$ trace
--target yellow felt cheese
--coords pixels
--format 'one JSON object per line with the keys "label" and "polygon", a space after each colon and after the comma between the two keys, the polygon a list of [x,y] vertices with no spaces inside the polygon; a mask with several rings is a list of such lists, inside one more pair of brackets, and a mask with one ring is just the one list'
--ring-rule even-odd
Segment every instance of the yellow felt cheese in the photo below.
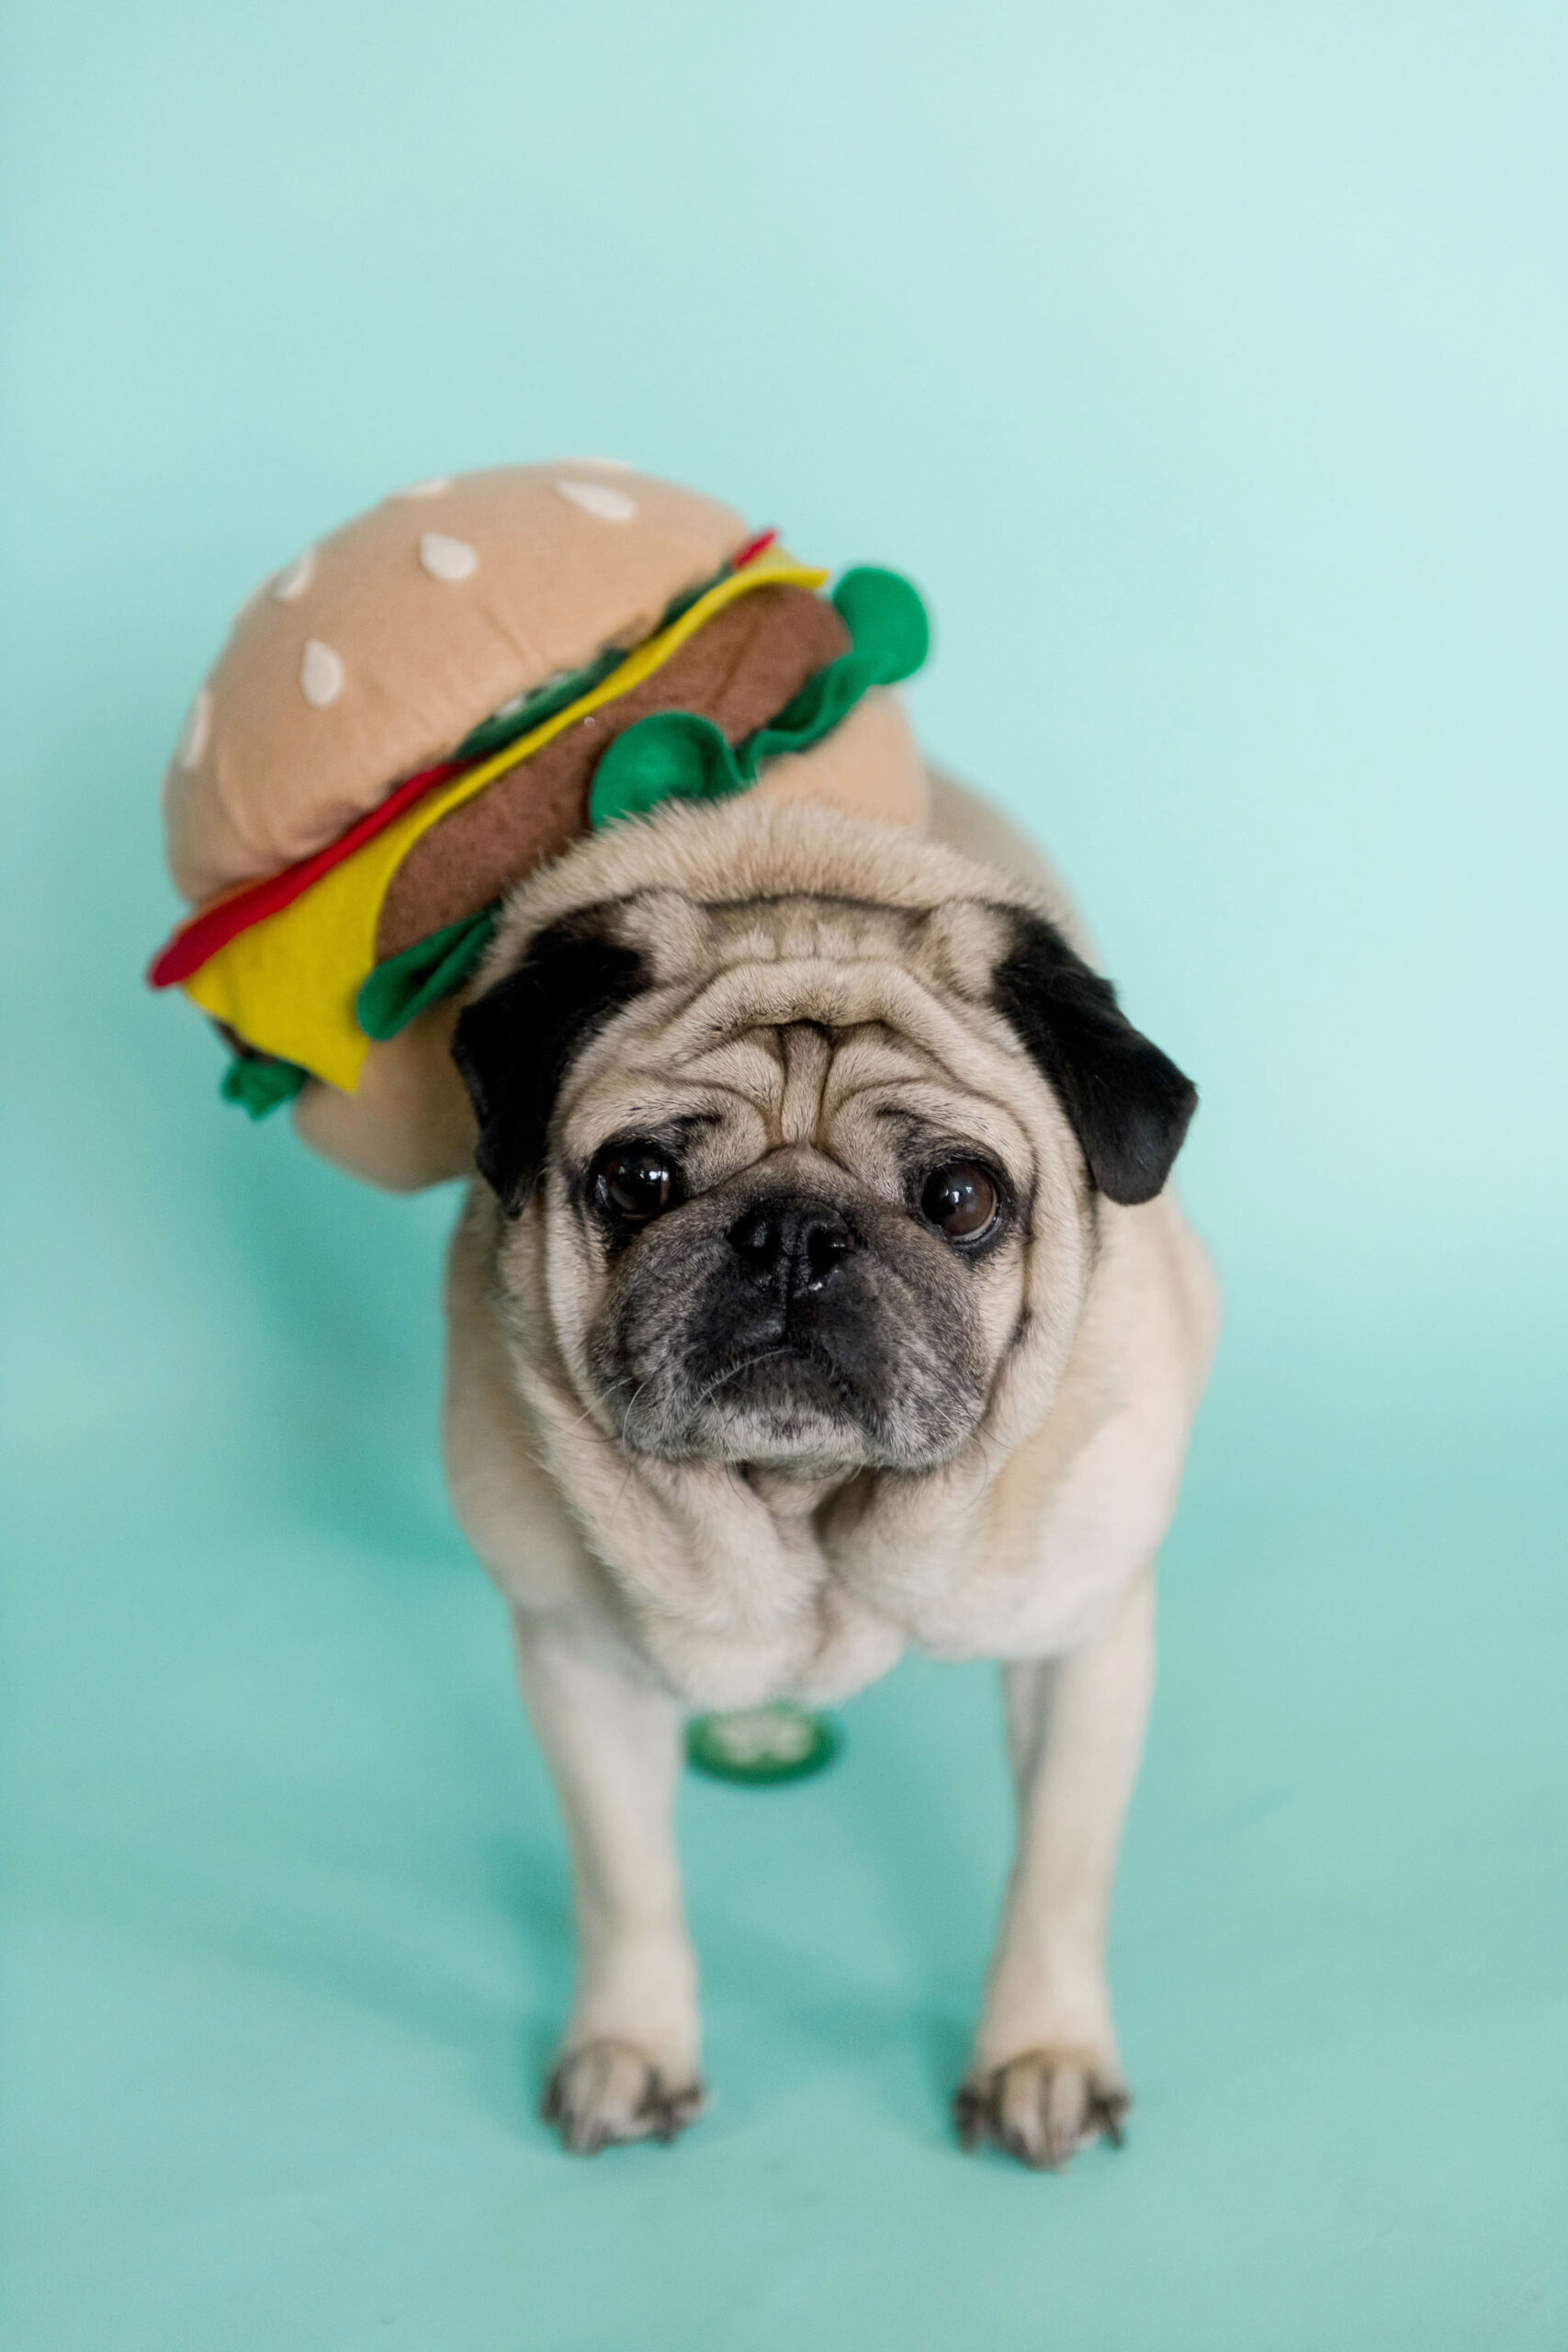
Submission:
{"label": "yellow felt cheese", "polygon": [[759,588],[782,583],[819,589],[829,574],[774,554],[723,579],[678,618],[634,650],[601,684],[445,786],[436,788],[285,908],[239,933],[183,984],[189,998],[254,1048],[297,1064],[346,1092],[355,1090],[368,1043],[355,1017],[355,998],[374,965],[377,930],[385,893],[415,842],[449,812],[592,711],[619,697],[653,673],[718,610]]}

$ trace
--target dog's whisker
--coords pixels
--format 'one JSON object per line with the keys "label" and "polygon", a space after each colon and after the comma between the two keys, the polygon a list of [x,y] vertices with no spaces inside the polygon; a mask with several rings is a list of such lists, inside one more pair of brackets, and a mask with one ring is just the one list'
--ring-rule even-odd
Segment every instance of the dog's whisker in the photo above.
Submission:
{"label": "dog's whisker", "polygon": [[729,1366],[705,1385],[689,1408],[689,1415],[693,1419],[720,1388],[733,1379],[771,1361],[789,1355],[792,1351],[788,1347],[779,1346],[751,1355]]}
{"label": "dog's whisker", "polygon": [[[586,1421],[592,1419],[601,1405],[606,1405],[616,1391],[631,1385],[638,1376],[635,1374],[629,1374],[611,1383],[581,1412],[569,1423],[563,1434],[571,1434]],[[638,1391],[648,1385],[645,1378],[640,1384]]]}

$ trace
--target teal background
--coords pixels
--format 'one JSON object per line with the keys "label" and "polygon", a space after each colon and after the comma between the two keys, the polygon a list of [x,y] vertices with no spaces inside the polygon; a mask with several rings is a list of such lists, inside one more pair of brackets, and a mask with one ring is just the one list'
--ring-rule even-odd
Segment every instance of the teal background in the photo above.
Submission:
{"label": "teal background", "polygon": [[[1322,2352],[1566,2343],[1562,899],[1568,617],[1568,22],[1558,6],[863,6],[145,1],[5,9],[0,63],[0,598],[4,605],[7,2341],[30,2352]],[[531,2117],[570,1965],[562,1839],[509,1682],[501,1613],[445,1511],[434,1450],[444,1199],[363,1193],[216,1102],[217,1057],[200,1022],[139,989],[175,908],[158,864],[156,776],[229,614],[259,575],[390,485],[498,459],[602,449],[725,493],[832,564],[885,561],[928,589],[938,658],[913,695],[932,749],[982,780],[1048,841],[1080,891],[1134,1013],[1201,1080],[1186,1196],[1221,1260],[1230,1326],[1165,1575],[1163,1672],[1125,1857],[1114,1978],[1137,2105],[1124,2154],[1096,2152],[1064,2180],[963,2157],[943,2102],[961,2068],[1009,1828],[988,1675],[912,1663],[845,1712],[847,1748],[829,1776],[793,1790],[691,1785],[683,1799],[692,1905],[705,1968],[714,2113],[679,2148],[570,2162]]]}

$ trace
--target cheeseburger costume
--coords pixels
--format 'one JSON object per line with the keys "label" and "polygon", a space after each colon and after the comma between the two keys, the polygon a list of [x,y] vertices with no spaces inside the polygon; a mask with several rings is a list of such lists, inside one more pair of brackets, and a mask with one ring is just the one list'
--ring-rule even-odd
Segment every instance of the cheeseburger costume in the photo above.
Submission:
{"label": "cheeseburger costume", "polygon": [[[896,573],[860,568],[832,582],[717,502],[604,461],[496,469],[405,490],[319,541],[252,594],[193,704],[164,786],[169,869],[193,910],[149,968],[153,987],[180,986],[219,1027],[233,1055],[222,1091],[258,1117],[291,1098],[306,1138],[357,1171],[393,1184],[461,1171],[467,1154],[463,1107],[446,1042],[507,888],[586,831],[674,798],[753,790],[771,799],[815,798],[894,823],[919,822],[925,796],[920,761],[892,688],[924,661],[929,628],[917,594]],[[356,1125],[405,1130],[392,1156],[355,1147]],[[422,1122],[453,1131],[433,1159],[410,1131]]]}

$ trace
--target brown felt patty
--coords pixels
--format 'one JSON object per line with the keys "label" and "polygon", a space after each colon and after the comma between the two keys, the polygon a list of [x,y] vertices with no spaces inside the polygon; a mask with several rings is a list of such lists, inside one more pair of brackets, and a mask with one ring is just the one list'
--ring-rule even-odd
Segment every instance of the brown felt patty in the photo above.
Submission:
{"label": "brown felt patty", "polygon": [[483,908],[512,884],[562,850],[587,830],[587,802],[592,773],[603,752],[626,729],[656,712],[685,710],[709,718],[736,743],[774,717],[815,673],[849,649],[848,630],[831,605],[798,586],[776,585],[757,590],[722,609],[657,671],[631,691],[592,713],[451,812],[418,839],[389,886],[378,918],[375,951],[378,963]]}

